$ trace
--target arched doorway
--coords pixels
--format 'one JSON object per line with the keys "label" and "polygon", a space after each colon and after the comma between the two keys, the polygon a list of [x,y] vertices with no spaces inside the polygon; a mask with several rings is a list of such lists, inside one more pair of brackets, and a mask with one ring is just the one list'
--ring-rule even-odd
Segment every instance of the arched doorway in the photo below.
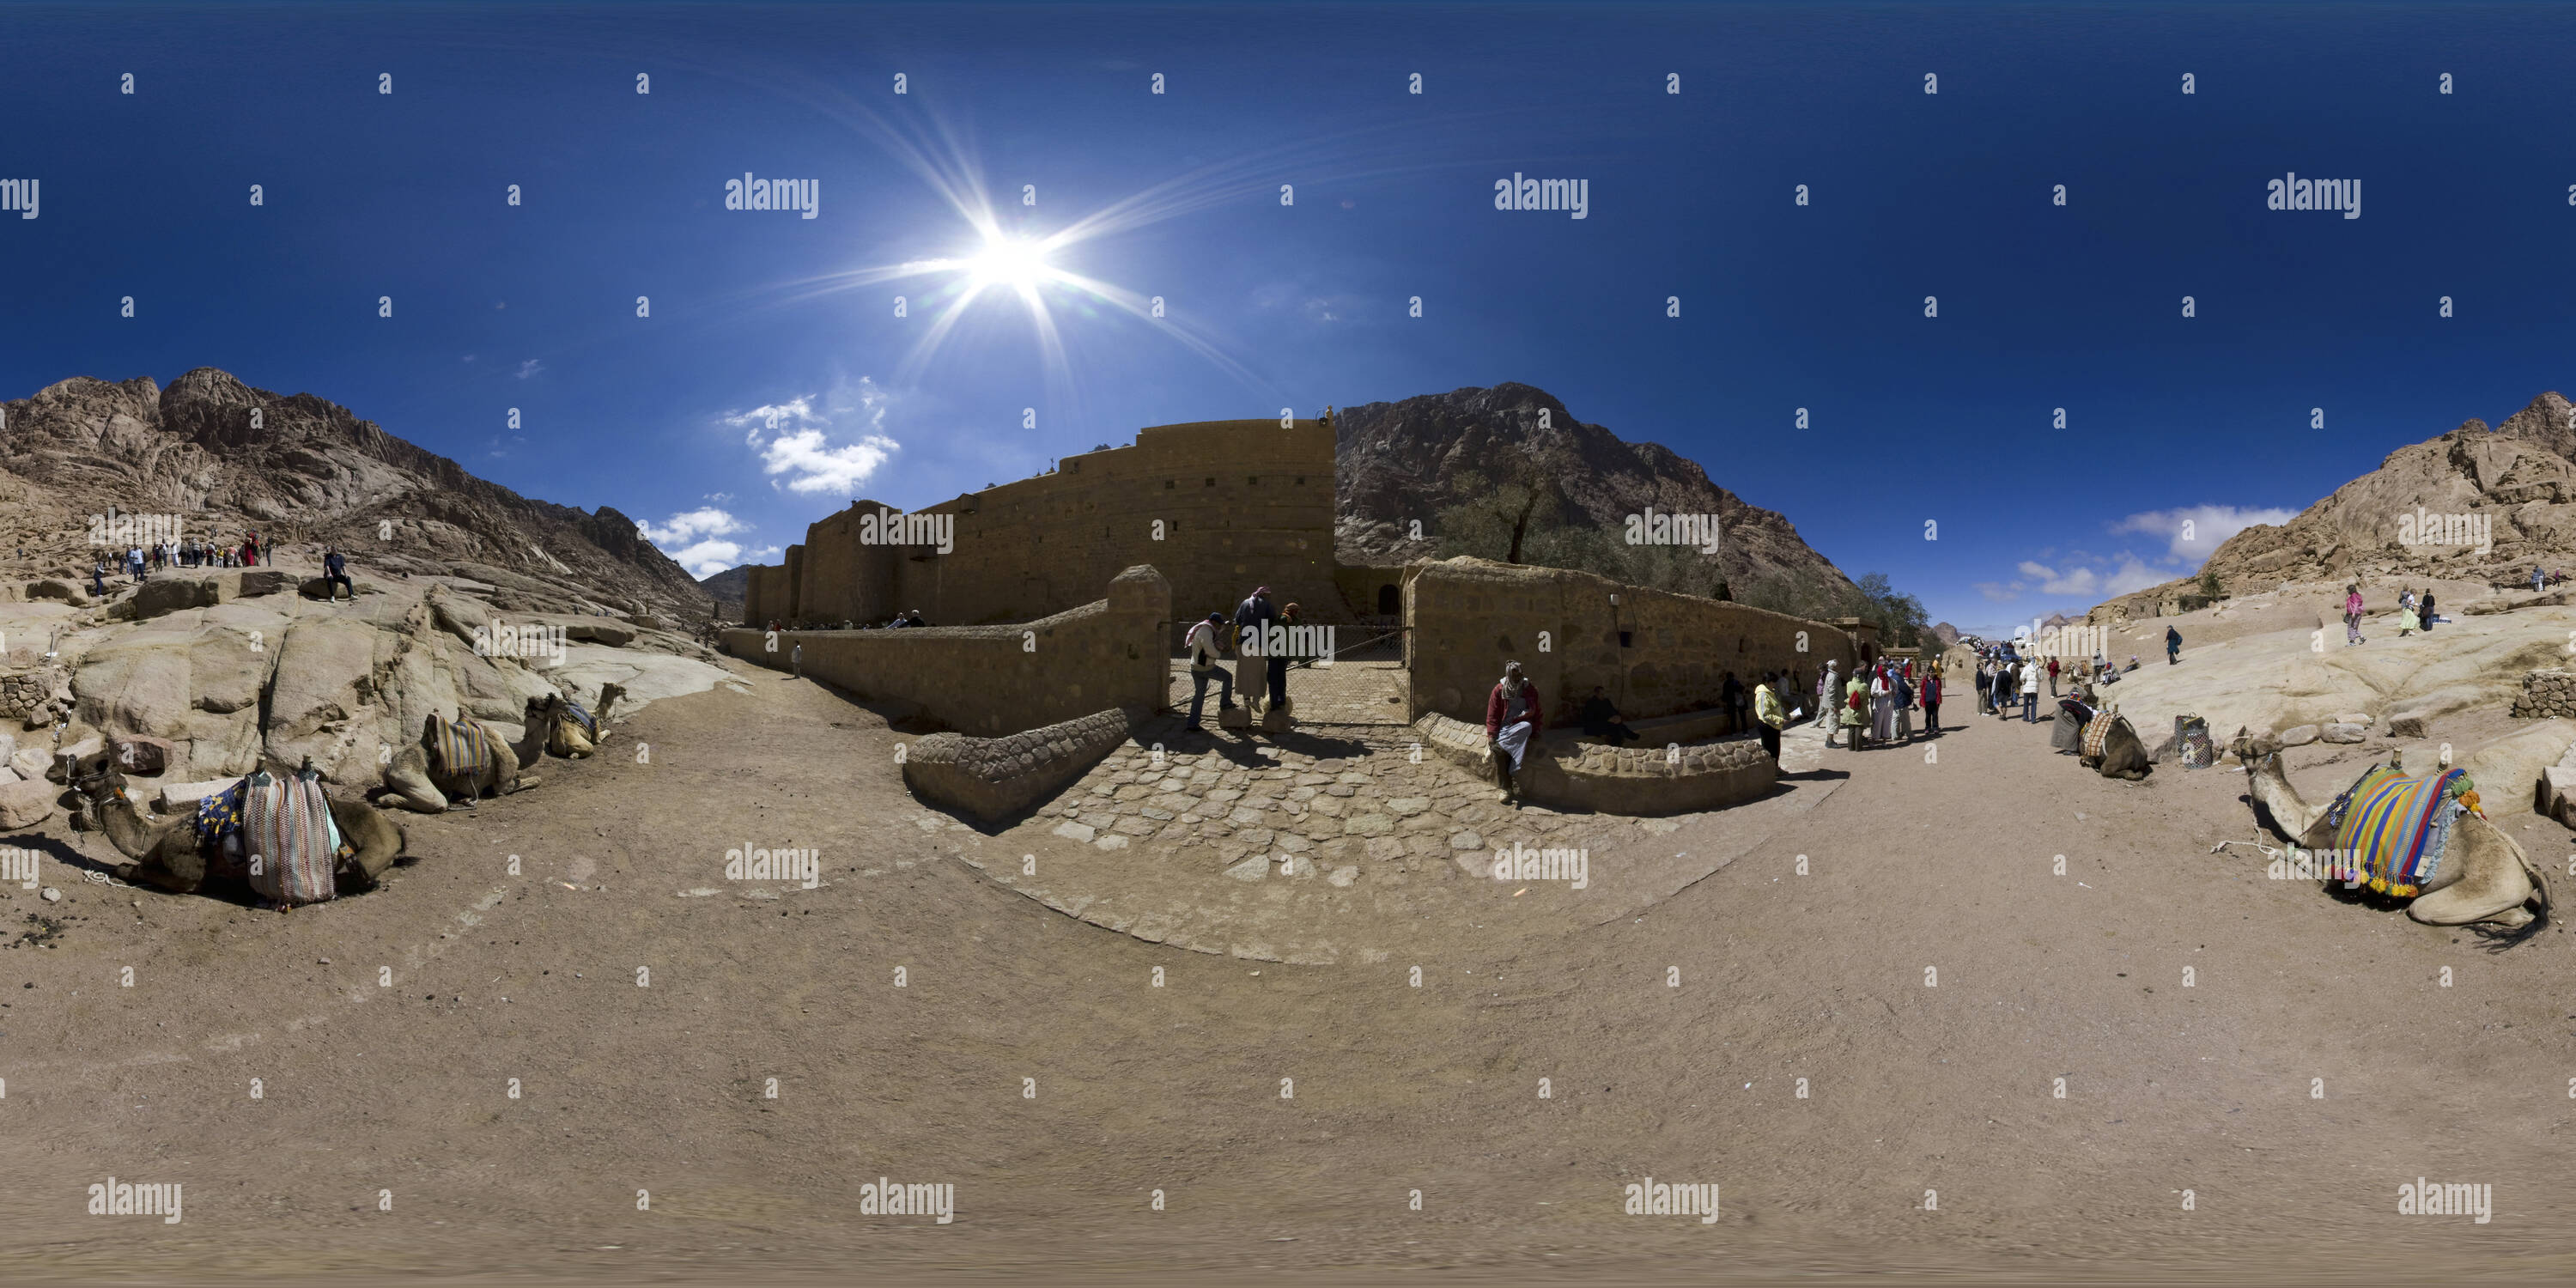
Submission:
{"label": "arched doorway", "polygon": [[1402,611],[1399,587],[1389,584],[1380,587],[1377,596],[1377,614],[1381,616],[1396,616]]}

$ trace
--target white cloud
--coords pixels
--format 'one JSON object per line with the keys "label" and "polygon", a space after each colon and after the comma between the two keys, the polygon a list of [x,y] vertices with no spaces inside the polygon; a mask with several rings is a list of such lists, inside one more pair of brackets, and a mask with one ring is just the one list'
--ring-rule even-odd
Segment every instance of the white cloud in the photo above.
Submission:
{"label": "white cloud", "polygon": [[2105,597],[2116,597],[2151,587],[2173,579],[2174,574],[2154,569],[2133,558],[2123,560],[2118,571],[2110,576],[2104,587]]}
{"label": "white cloud", "polygon": [[850,493],[864,483],[900,445],[883,435],[868,435],[853,443],[831,446],[821,430],[806,429],[777,435],[763,449],[764,472],[771,475],[789,474],[786,489],[800,493]]}
{"label": "white cloud", "polygon": [[545,370],[541,359],[531,358],[523,362],[517,370],[517,378],[524,380]]}
{"label": "white cloud", "polygon": [[752,550],[734,542],[710,539],[667,553],[694,577],[702,579],[743,563],[759,561],[780,554],[780,548],[775,545]]}
{"label": "white cloud", "polygon": [[729,412],[720,417],[723,423],[733,428],[746,430],[745,444],[749,446],[761,446],[763,432],[775,432],[784,425],[792,427],[797,425],[828,426],[830,421],[814,409],[810,397],[800,396],[782,403],[765,404],[745,412]]}
{"label": "white cloud", "polygon": [[746,530],[747,525],[723,510],[711,507],[702,507],[692,511],[674,514],[666,524],[657,526],[647,522],[642,525],[645,536],[659,546],[678,545],[701,536],[717,536]]}
{"label": "white cloud", "polygon": [[2290,509],[2203,505],[2192,507],[2135,513],[2108,525],[2113,533],[2137,532],[2166,539],[2170,558],[2190,561],[2196,566],[2232,536],[2246,528],[2260,524],[2281,525],[2300,513]]}
{"label": "white cloud", "polygon": [[2008,589],[2000,583],[1992,582],[1975,583],[1975,587],[1983,597],[1992,602],[2008,602],[2016,597],[2017,584],[2015,589]]}
{"label": "white cloud", "polygon": [[[2037,582],[2042,593],[2057,595],[2083,595],[2092,593],[2100,583],[2097,574],[2089,567],[2076,566],[2063,573],[2032,561],[2024,560],[2017,567],[2024,577]],[[2023,583],[2017,582],[2013,585],[2016,590],[2024,588]]]}

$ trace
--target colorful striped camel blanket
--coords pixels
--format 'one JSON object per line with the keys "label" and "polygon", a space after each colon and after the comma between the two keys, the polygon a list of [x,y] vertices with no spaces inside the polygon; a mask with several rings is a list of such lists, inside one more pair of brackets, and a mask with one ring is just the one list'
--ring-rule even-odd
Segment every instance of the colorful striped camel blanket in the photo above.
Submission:
{"label": "colorful striped camel blanket", "polygon": [[343,844],[318,775],[305,773],[278,779],[263,770],[245,780],[241,816],[242,841],[248,856],[250,885],[263,896],[276,902],[295,906],[329,900],[337,895],[334,875],[338,860],[349,851]]}
{"label": "colorful striped camel blanket", "polygon": [[2397,897],[2414,897],[2438,873],[2457,817],[2476,808],[2475,788],[2465,770],[2452,769],[2429,775],[2407,776],[2384,764],[2368,770],[2333,803],[2326,818],[2334,830],[2335,858],[2329,876]]}
{"label": "colorful striped camel blanket", "polygon": [[428,748],[436,768],[445,776],[477,776],[490,767],[491,757],[488,742],[481,735],[483,728],[479,723],[462,717],[452,722],[433,714],[429,717],[430,729]]}
{"label": "colorful striped camel blanket", "polygon": [[598,732],[597,720],[579,704],[568,697],[563,700],[564,710],[585,730],[585,735],[595,739]]}
{"label": "colorful striped camel blanket", "polygon": [[2097,759],[2104,756],[2108,736],[2119,718],[2113,711],[2103,710],[2092,717],[2083,730],[2080,754],[2084,759]]}

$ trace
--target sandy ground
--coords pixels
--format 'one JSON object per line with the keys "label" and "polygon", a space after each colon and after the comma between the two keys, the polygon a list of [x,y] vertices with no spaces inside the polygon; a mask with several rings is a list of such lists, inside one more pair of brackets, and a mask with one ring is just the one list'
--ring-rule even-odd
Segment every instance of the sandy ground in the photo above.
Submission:
{"label": "sandy ground", "polygon": [[[1939,747],[1828,753],[1808,780],[1840,786],[1732,863],[1637,917],[1489,944],[1469,918],[1418,937],[1407,960],[1303,968],[1192,953],[1088,926],[1002,888],[957,858],[980,834],[921,828],[882,719],[813,684],[746,668],[749,687],[669,698],[625,723],[600,759],[547,765],[545,787],[468,814],[406,820],[417,862],[377,893],[288,915],[86,883],[75,869],[109,857],[96,835],[32,837],[59,905],[8,885],[0,976],[0,1273],[14,1279],[404,1275],[604,1280],[930,1274],[1131,1281],[1140,1272],[1533,1280],[1835,1276],[2563,1279],[2576,1271],[2576,1009],[2569,940],[2557,925],[2510,947],[2333,898],[2210,845],[2254,834],[2238,773],[2164,768],[2142,786],[2102,779],[2047,751],[2044,728],[1952,713]],[[184,1221],[84,1215],[89,1183],[183,1182]],[[1621,1185],[1646,1179],[1720,1185],[1721,1219],[1621,1214]],[[954,1185],[956,1220],[862,1214],[860,1185],[878,1178]],[[2398,1185],[2415,1179],[2492,1185],[2493,1219],[2397,1215]],[[817,848],[823,885],[725,881],[727,848]],[[2565,830],[2526,818],[2512,825],[2554,875],[2571,863]],[[2315,791],[2360,771],[2303,747],[2293,777]]]}

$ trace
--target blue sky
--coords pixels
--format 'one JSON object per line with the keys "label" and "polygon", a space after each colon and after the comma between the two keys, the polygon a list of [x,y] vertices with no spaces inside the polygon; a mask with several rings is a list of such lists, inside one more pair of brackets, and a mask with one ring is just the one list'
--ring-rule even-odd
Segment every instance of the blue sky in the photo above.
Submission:
{"label": "blue sky", "polygon": [[[1358,5],[624,6],[11,9],[0,65],[0,177],[41,180],[40,217],[0,216],[0,396],[81,374],[117,379],[217,365],[265,389],[316,392],[526,495],[635,515],[698,571],[765,557],[857,494],[908,507],[1021,476],[1148,424],[1319,409],[1517,379],[1626,437],[1668,443],[1855,575],[1878,570],[1959,625],[2001,626],[2187,571],[2238,521],[2300,509],[2395,449],[2565,385],[2576,129],[2558,85],[2576,26],[2571,6]],[[976,185],[1006,239],[1093,229],[1045,258],[1107,291],[1039,287],[1062,347],[1051,355],[1014,289],[990,287],[925,343],[971,273],[888,270],[976,255]],[[2290,173],[2361,181],[2362,217],[2265,209],[2265,181]],[[1493,181],[1513,173],[1587,180],[1589,215],[1494,210]],[[724,209],[724,181],[743,174],[816,181],[818,215]],[[1161,295],[1161,320],[1119,307]]]}

